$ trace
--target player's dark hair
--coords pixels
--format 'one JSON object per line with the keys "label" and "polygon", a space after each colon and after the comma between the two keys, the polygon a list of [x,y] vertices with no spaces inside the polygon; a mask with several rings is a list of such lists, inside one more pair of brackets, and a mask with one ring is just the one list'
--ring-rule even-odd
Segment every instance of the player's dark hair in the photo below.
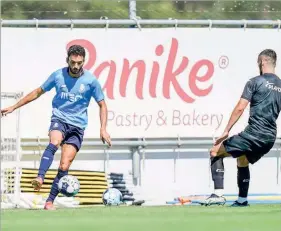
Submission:
{"label": "player's dark hair", "polygon": [[84,59],[86,55],[85,49],[82,46],[78,45],[72,45],[68,50],[67,52],[68,58],[72,55],[78,55],[83,57]]}
{"label": "player's dark hair", "polygon": [[271,49],[266,49],[262,51],[259,55],[259,57],[263,56],[268,57],[274,66],[276,66],[277,59],[277,55],[275,51]]}

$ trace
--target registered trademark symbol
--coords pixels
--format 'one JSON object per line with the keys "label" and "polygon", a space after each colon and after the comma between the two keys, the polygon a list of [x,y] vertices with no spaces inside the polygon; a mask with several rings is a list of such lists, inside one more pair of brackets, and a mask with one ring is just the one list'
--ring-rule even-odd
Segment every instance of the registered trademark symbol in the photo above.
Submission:
{"label": "registered trademark symbol", "polygon": [[221,56],[219,59],[218,63],[220,68],[223,69],[227,68],[229,64],[229,60],[227,56]]}

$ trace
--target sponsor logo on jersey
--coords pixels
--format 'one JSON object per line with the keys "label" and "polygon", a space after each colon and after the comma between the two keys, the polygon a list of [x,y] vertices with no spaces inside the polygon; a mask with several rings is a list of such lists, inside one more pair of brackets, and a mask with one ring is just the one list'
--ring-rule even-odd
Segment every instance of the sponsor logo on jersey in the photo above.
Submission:
{"label": "sponsor logo on jersey", "polygon": [[279,87],[275,85],[273,84],[275,83],[269,83],[271,82],[267,81],[265,86],[269,89],[272,90],[276,91],[281,92],[281,87]]}

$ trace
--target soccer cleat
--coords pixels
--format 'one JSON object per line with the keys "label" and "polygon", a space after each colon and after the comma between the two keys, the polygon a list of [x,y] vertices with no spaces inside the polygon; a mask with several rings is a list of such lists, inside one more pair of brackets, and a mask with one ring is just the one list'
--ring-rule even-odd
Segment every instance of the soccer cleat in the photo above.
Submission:
{"label": "soccer cleat", "polygon": [[226,203],[226,199],[225,198],[221,196],[217,196],[216,194],[211,194],[211,196],[206,199],[204,200],[206,201],[202,201],[201,204],[202,205],[208,206],[213,205],[224,205]]}
{"label": "soccer cleat", "polygon": [[49,201],[45,203],[44,210],[56,210],[55,205],[54,207],[53,202]]}
{"label": "soccer cleat", "polygon": [[246,201],[242,203],[241,203],[237,201],[236,201],[231,205],[229,206],[232,207],[245,207],[249,206],[248,201]]}
{"label": "soccer cleat", "polygon": [[41,188],[43,183],[43,179],[39,177],[35,178],[34,181],[33,179],[31,183],[33,188],[34,188],[35,191],[40,191]]}

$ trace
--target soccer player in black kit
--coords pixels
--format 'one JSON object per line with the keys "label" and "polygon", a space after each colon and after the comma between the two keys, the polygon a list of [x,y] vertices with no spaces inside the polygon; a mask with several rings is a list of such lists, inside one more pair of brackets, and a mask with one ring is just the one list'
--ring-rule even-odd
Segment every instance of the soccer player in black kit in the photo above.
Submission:
{"label": "soccer player in black kit", "polygon": [[[232,206],[239,207],[248,206],[247,200],[250,178],[249,163],[253,164],[270,151],[276,141],[277,131],[276,121],[279,115],[281,108],[281,81],[275,73],[277,58],[276,52],[270,49],[266,49],[259,54],[258,59],[258,63],[260,75],[250,79],[245,86],[241,97],[234,109],[227,125],[222,135],[215,142],[210,151],[212,180],[213,179],[215,192],[205,200],[200,203],[204,205],[225,204],[226,200],[223,196],[224,182],[224,169],[223,158],[230,156],[237,159],[237,167],[238,169],[237,180],[239,191],[238,200],[233,203]],[[229,138],[229,133],[231,129],[243,113],[250,102],[250,114],[247,127],[242,132]]]}

